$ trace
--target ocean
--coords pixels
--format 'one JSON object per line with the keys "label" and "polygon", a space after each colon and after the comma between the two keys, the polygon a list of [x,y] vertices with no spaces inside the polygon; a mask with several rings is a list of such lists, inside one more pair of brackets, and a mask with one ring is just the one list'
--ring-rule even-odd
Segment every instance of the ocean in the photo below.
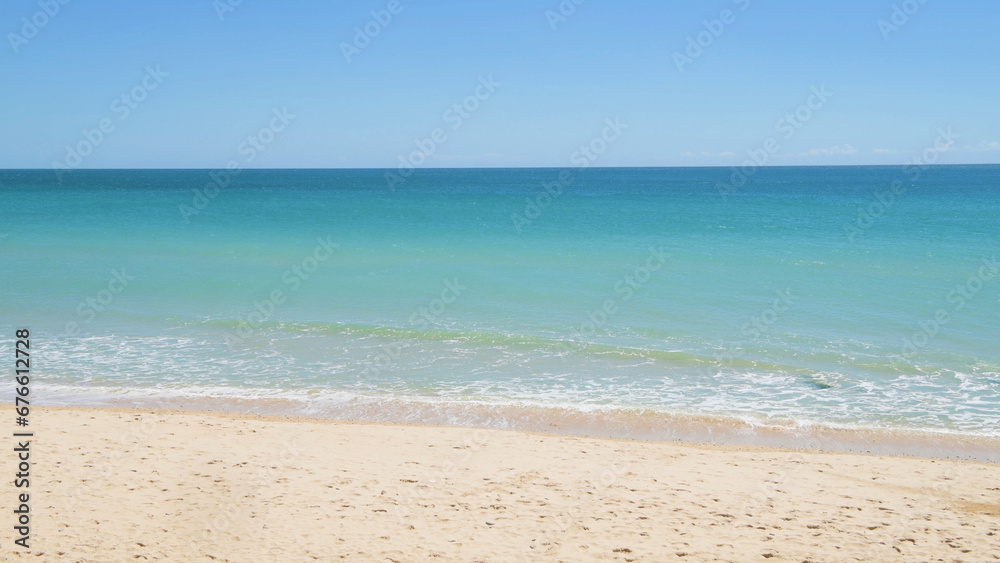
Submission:
{"label": "ocean", "polygon": [[235,174],[205,170],[77,170],[63,176],[44,170],[0,170],[0,339],[13,367],[15,329],[31,329],[32,396],[36,404],[196,408],[400,423],[443,424],[667,440],[671,439],[1000,459],[1000,166],[910,166],[760,168],[743,175],[729,168],[543,169],[421,169],[404,178],[385,170],[246,170]]}

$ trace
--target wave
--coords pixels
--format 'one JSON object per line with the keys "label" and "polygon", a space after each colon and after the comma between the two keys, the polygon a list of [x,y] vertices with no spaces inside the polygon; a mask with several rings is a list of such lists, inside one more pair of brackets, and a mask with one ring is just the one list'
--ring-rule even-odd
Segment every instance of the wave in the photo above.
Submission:
{"label": "wave", "polygon": [[45,384],[39,386],[46,397],[46,406],[91,406],[121,408],[155,408],[234,412],[273,416],[292,416],[376,423],[434,425],[550,433],[651,441],[674,441],[891,455],[909,455],[1000,462],[1000,435],[995,432],[974,434],[922,429],[914,429],[823,423],[805,419],[776,420],[758,417],[730,417],[604,405],[545,405],[522,401],[477,401],[438,399],[423,397],[376,396],[340,391],[313,391],[298,393],[261,389],[196,388],[158,389],[95,388]]}
{"label": "wave", "polygon": [[503,403],[583,410],[605,408],[766,421],[815,421],[823,424],[954,432],[971,435],[993,435],[1000,422],[1000,370],[985,362],[966,370],[914,370],[883,377],[866,370],[854,374],[838,366],[818,370],[795,364],[721,358],[687,352],[594,342],[578,342],[545,335],[517,335],[488,331],[422,330],[337,323],[274,323],[254,335],[252,341],[227,346],[219,327],[239,326],[231,321],[210,321],[183,327],[175,336],[94,336],[48,344],[38,372],[47,382],[97,390],[122,397],[126,387],[142,396],[180,390],[193,396],[210,392],[219,396],[315,399],[345,393],[387,400],[394,398],[450,401],[462,405]]}
{"label": "wave", "polygon": [[[492,330],[465,330],[442,328],[423,329],[335,322],[265,322],[253,325],[253,333],[259,336],[311,336],[324,335],[349,337],[360,340],[377,339],[390,342],[462,345],[485,347],[503,347],[518,351],[539,351],[553,355],[575,355],[633,360],[648,360],[679,368],[695,368],[766,371],[793,374],[818,387],[829,387],[822,377],[831,370],[814,368],[807,365],[842,365],[871,373],[890,375],[927,372],[914,362],[903,361],[898,357],[860,356],[831,351],[802,352],[794,354],[801,363],[792,363],[738,356],[722,349],[701,353],[652,347],[655,343],[669,344],[669,335],[657,334],[658,340],[645,339],[641,345],[619,344],[580,340],[558,335],[521,334]],[[236,319],[210,319],[183,323],[186,328],[219,330],[235,335],[247,322]]]}

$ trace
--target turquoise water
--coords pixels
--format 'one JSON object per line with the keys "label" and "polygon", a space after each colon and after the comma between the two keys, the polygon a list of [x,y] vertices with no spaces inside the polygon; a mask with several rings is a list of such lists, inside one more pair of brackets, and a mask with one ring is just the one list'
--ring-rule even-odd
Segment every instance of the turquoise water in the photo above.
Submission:
{"label": "turquoise water", "polygon": [[950,166],[924,170],[896,167],[764,168],[739,187],[729,185],[732,169],[421,170],[391,191],[382,171],[245,171],[220,190],[206,171],[75,171],[60,185],[51,171],[0,171],[0,288],[0,329],[7,347],[17,326],[31,328],[37,399],[54,404],[229,404],[230,408],[375,420],[511,427],[580,427],[620,436],[665,436],[698,417],[760,429],[850,428],[1000,437],[1000,166]]}

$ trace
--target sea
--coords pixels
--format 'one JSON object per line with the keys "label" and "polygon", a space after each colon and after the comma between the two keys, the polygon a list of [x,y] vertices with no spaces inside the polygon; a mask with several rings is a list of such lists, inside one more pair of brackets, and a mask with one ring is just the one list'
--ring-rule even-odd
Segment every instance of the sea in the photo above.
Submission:
{"label": "sea", "polygon": [[[205,409],[389,423],[448,425],[649,440],[689,441],[1000,461],[1000,166],[910,166],[857,167],[470,169],[340,170],[0,170],[0,349],[14,371],[16,330],[29,330],[32,405]],[[0,399],[13,402],[13,384],[0,391]]]}

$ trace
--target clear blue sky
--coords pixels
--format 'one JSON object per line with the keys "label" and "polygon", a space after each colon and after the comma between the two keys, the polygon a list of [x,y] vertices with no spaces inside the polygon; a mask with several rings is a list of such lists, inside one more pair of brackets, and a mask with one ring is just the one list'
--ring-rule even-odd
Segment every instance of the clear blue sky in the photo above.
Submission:
{"label": "clear blue sky", "polygon": [[[0,8],[2,124],[0,168],[48,168],[67,159],[67,145],[76,146],[106,118],[114,127],[78,166],[84,168],[155,167],[221,168],[234,158],[251,167],[393,167],[439,127],[446,134],[424,166],[569,166],[572,153],[604,132],[605,119],[618,117],[629,127],[593,162],[600,166],[737,165],[771,137],[780,145],[767,164],[902,164],[934,143],[938,129],[950,127],[959,139],[940,159],[943,163],[1000,163],[1000,4],[994,0],[845,0],[585,1],[553,28],[549,12],[558,13],[560,0],[400,0],[402,9],[348,63],[342,50],[389,0],[272,2],[245,0],[219,18],[221,0],[98,1],[68,0],[53,17],[41,17],[39,0],[5,0]],[[238,148],[247,137],[272,123],[273,110],[285,108],[295,116],[251,162]],[[823,86],[833,95],[789,138],[776,130],[783,116],[809,101],[811,88]],[[679,71],[675,56],[727,8],[732,14],[711,43]],[[456,129],[444,112],[474,94],[481,77],[500,83]],[[149,66],[169,75],[145,81],[157,87],[125,115],[116,101],[142,84]],[[880,29],[879,20],[891,23],[893,4],[919,8],[897,29]],[[25,36],[23,17],[46,23]]]}

